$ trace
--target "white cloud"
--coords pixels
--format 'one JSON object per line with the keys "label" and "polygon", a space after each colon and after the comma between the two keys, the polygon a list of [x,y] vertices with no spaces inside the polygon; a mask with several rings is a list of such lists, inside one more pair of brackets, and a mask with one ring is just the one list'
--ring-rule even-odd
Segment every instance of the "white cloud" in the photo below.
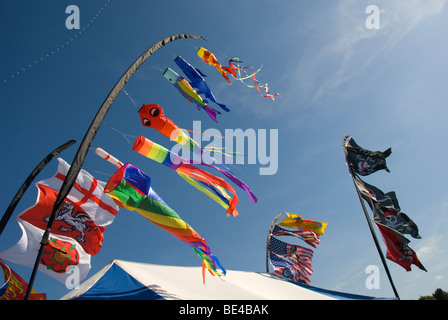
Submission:
{"label": "white cloud", "polygon": [[[365,13],[366,7],[372,3],[365,1],[351,0],[338,2],[337,6],[329,9],[329,14],[326,18],[326,32],[314,35],[311,49],[302,47],[298,48],[303,54],[300,60],[295,62],[300,90],[295,89],[302,97],[305,93],[311,101],[317,101],[330,92],[334,94],[337,88],[360,75],[371,76],[366,74],[366,69],[381,57],[386,57],[396,45],[429,18],[433,17],[441,13],[447,3],[447,0],[422,0],[402,1],[396,0],[376,1],[375,5],[380,9],[380,29],[366,29],[365,21],[369,15]],[[310,27],[310,32],[314,31]]]}

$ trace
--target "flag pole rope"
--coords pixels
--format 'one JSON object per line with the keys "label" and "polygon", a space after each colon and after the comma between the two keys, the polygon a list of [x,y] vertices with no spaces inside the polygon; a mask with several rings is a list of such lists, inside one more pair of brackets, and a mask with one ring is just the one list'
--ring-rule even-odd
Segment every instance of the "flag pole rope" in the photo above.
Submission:
{"label": "flag pole rope", "polygon": [[349,164],[348,157],[348,153],[346,147],[346,139],[351,135],[346,135],[343,139],[343,147],[346,161],[346,165],[347,165],[359,199],[364,212],[365,217],[366,219],[372,236],[376,247],[381,259],[383,265],[392,288],[394,293],[398,300],[400,300],[400,298],[387,265],[385,258],[380,246],[378,239],[376,235],[371,221],[367,212],[367,210],[363,201],[359,190],[355,182],[354,177],[355,174]]}

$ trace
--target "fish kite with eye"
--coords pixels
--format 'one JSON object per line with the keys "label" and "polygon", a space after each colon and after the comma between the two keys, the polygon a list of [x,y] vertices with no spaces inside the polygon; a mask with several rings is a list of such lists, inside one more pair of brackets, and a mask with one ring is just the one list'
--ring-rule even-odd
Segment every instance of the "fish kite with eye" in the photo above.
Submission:
{"label": "fish kite with eye", "polygon": [[216,117],[220,112],[210,107],[204,102],[202,98],[194,88],[190,84],[187,80],[180,76],[176,72],[169,68],[164,71],[163,75],[169,82],[173,84],[176,89],[191,103],[195,103],[199,111],[202,107],[212,119],[213,121],[217,122]]}
{"label": "fish kite with eye", "polygon": [[[189,149],[198,155],[202,159],[204,155],[202,147],[187,135],[170,119],[166,117],[162,108],[156,104],[144,104],[138,112],[140,116],[143,126],[155,129],[165,136],[184,146],[188,144]],[[155,160],[158,155],[163,153],[164,148],[141,136],[136,142],[133,149],[146,156]],[[198,164],[207,166],[211,168],[219,171],[230,180],[246,192],[249,196],[252,202],[256,203],[258,200],[247,184],[240,180],[227,170],[200,161]],[[149,148],[151,146],[154,150],[158,150],[157,153],[142,152],[144,144]],[[178,157],[175,153],[168,158]],[[177,162],[181,162],[180,158]],[[183,169],[186,166],[182,166]]]}
{"label": "fish kite with eye", "polygon": [[[174,59],[175,62],[183,72],[189,80],[190,85],[195,88],[198,94],[204,94],[205,98],[215,103],[222,108],[222,109],[227,112],[231,110],[225,105],[217,102],[214,95],[208,86],[204,78],[207,76],[198,69],[194,67],[184,59],[179,56]],[[206,104],[207,102],[205,99],[204,101]]]}

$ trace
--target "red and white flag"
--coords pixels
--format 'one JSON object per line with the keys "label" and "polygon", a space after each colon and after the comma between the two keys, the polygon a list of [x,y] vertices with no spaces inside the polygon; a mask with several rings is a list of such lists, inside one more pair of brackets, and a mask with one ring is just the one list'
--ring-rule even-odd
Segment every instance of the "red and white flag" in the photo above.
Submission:
{"label": "red and white flag", "polygon": [[[91,256],[85,252],[81,246],[76,241],[71,238],[50,233],[48,244],[44,246],[43,253],[38,270],[51,276],[61,282],[66,283],[67,279],[73,273],[69,272],[71,268],[76,268],[79,273],[79,281],[82,281],[87,275],[90,269]],[[22,266],[33,268],[35,263],[44,231],[21,219],[17,218],[19,225],[22,230],[22,237],[14,246],[0,253],[0,258]]]}
{"label": "red and white flag", "polygon": [[[113,222],[119,208],[118,204],[108,195],[104,193],[105,182],[99,181],[84,170],[81,170],[71,190],[56,214],[49,239],[49,243],[45,246],[39,270],[52,276],[64,283],[70,275],[69,268],[75,268],[80,281],[85,278],[90,268],[91,256],[97,254],[102,246],[105,227]],[[19,224],[22,230],[22,238],[12,247],[0,253],[0,257],[13,263],[26,266],[33,267],[39,250],[43,234],[45,230],[60,188],[70,167],[64,160],[59,158],[58,171],[53,177],[37,182],[38,194],[36,203],[30,208],[21,213],[17,218]]]}
{"label": "red and white flag", "polygon": [[[97,225],[92,217],[84,211],[82,207],[76,203],[66,198],[61,207],[57,210],[54,222],[51,231],[56,235],[60,235],[70,237],[79,243],[88,254],[93,255],[97,254],[101,248],[104,239],[103,234],[105,227]],[[21,213],[18,218],[31,224],[40,229],[45,230],[47,226],[58,192],[49,187],[43,185],[37,184],[38,192],[37,201],[35,205]]]}
{"label": "red and white flag", "polygon": [[[106,183],[98,180],[85,170],[80,170],[75,182],[67,197],[70,200],[81,207],[95,222],[99,226],[106,226],[112,223],[118,211],[119,207],[112,197],[104,193],[104,187]],[[58,166],[57,173],[51,178],[39,181],[38,184],[47,186],[57,191],[59,191],[66,176],[71,166],[62,159],[58,158],[59,163]]]}
{"label": "red and white flag", "polygon": [[390,260],[398,264],[408,271],[411,271],[411,265],[414,264],[423,271],[427,271],[418,258],[414,250],[407,245],[410,241],[400,233],[393,229],[385,225],[378,223],[376,224],[380,231],[387,248],[387,253],[386,257]]}

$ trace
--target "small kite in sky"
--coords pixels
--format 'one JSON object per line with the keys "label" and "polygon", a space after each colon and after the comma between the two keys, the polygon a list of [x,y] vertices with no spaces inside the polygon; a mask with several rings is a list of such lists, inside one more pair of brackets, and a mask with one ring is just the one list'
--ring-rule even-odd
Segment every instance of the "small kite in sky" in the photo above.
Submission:
{"label": "small kite in sky", "polygon": [[[267,83],[263,85],[255,78],[255,74],[257,74],[261,69],[261,68],[256,71],[253,67],[241,67],[239,64],[242,62],[236,57],[229,60],[229,67],[225,67],[220,64],[213,53],[206,49],[202,47],[198,49],[197,54],[202,60],[210,65],[215,66],[220,74],[230,83],[230,80],[227,73],[230,73],[235,79],[240,81],[248,87],[257,89],[258,93],[264,97],[268,97],[275,101],[274,96],[281,96],[279,93],[271,94]],[[252,78],[254,82],[254,85],[249,85],[243,81]],[[252,68],[252,74],[248,73],[244,70],[249,68]],[[265,89],[263,94],[260,89]],[[242,72],[246,75],[244,76],[240,73]]]}
{"label": "small kite in sky", "polygon": [[[227,112],[231,110],[225,105],[217,102],[214,95],[208,86],[204,78],[206,75],[182,58],[183,57],[177,56],[174,61],[179,67],[190,81],[189,82],[192,87],[195,88],[198,94],[204,94],[205,98],[215,103]],[[205,99],[204,101],[206,104],[207,102]]]}
{"label": "small kite in sky", "polygon": [[229,78],[226,73],[229,73],[235,77],[237,76],[235,70],[229,67],[225,67],[220,64],[213,53],[206,49],[202,47],[200,47],[197,52],[197,54],[203,61],[212,66],[215,66],[220,74],[225,78],[228,83],[231,83]]}
{"label": "small kite in sky", "polygon": [[[202,161],[204,156],[203,149],[199,144],[187,135],[170,119],[166,117],[162,108],[156,104],[146,104],[138,111],[143,125],[155,129],[170,139],[175,141],[183,146],[188,145],[189,149],[199,156],[199,160],[193,159],[192,162],[208,166],[219,171],[241,188],[247,192],[253,203],[258,202],[257,198],[246,184],[237,178],[227,170],[206,163]],[[136,140],[142,142],[143,137]]]}
{"label": "small kite in sky", "polygon": [[217,122],[216,117],[220,112],[210,107],[204,102],[202,98],[190,84],[187,80],[178,75],[176,72],[169,68],[164,71],[163,75],[169,82],[173,84],[176,89],[191,103],[195,103],[199,111],[202,107],[212,119],[213,121]]}
{"label": "small kite in sky", "polygon": [[189,149],[199,155],[202,155],[202,148],[197,142],[192,139],[182,130],[170,119],[166,117],[162,108],[162,107],[156,104],[144,104],[138,111],[143,126],[155,129],[162,134],[168,138],[184,146],[188,144]]}

